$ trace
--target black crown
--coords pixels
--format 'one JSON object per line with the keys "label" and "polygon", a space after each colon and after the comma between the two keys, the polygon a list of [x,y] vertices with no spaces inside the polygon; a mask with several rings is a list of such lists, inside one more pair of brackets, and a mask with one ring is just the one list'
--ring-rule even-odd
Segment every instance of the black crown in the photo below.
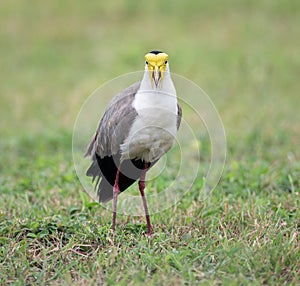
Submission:
{"label": "black crown", "polygon": [[151,53],[156,55],[162,53],[162,51],[154,50],[149,53]]}

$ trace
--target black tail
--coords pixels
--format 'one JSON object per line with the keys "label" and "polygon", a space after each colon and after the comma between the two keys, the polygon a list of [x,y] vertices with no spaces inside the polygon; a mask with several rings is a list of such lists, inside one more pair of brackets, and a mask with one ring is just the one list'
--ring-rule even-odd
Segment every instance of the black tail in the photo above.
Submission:
{"label": "black tail", "polygon": [[[97,177],[96,185],[96,189],[98,186],[98,194],[100,202],[107,202],[113,198],[113,187],[114,185],[118,167],[120,163],[120,155],[107,156],[101,159],[96,153],[96,160],[94,160],[89,168],[86,173],[87,176],[93,177],[93,183]],[[125,191],[128,187],[132,185],[140,176],[145,164],[143,160],[124,160],[122,163],[119,178],[119,187],[121,192]]]}

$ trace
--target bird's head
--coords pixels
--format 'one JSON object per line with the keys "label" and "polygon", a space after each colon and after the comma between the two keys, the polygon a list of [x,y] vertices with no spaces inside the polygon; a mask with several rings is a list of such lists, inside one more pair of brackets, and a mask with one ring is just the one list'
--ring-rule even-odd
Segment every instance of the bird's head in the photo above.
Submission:
{"label": "bird's head", "polygon": [[166,72],[168,63],[168,56],[166,53],[159,51],[154,50],[150,52],[145,55],[145,59],[146,69],[148,70],[150,78],[150,81],[155,84],[156,87],[158,87],[159,83],[163,81],[165,72]]}

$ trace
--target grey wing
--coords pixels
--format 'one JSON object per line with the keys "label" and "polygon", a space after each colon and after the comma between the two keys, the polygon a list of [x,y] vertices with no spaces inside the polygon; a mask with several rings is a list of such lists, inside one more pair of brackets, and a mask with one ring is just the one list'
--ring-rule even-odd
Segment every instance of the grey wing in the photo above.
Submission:
{"label": "grey wing", "polygon": [[135,110],[132,105],[134,97],[140,86],[140,81],[130,86],[124,90],[114,97],[107,107],[101,120],[99,126],[96,131],[94,135],[88,145],[86,151],[85,156],[91,156],[94,161],[96,152],[101,158],[113,155],[118,153],[121,145],[128,135],[131,126],[133,122],[137,115]]}

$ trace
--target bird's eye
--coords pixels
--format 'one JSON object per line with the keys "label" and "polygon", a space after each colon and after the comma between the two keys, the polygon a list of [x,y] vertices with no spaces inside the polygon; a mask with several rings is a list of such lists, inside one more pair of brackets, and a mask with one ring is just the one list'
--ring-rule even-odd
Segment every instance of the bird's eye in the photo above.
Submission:
{"label": "bird's eye", "polygon": [[169,63],[167,62],[169,61],[165,61],[165,64]]}
{"label": "bird's eye", "polygon": [[144,62],[148,65],[148,61]]}

